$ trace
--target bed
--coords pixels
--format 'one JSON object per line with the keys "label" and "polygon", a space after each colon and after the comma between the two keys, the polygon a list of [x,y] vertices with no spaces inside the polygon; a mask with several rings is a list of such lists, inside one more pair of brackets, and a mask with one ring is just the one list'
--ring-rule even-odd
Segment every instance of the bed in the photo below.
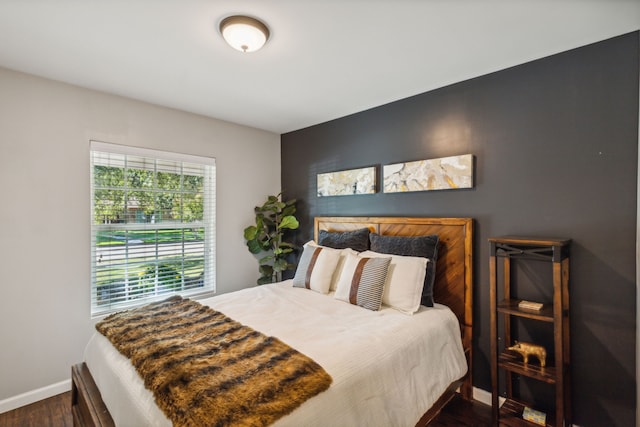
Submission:
{"label": "bed", "polygon": [[[366,217],[317,217],[314,221],[314,235],[316,242],[321,232],[349,232],[366,228],[379,236],[416,236],[437,235],[439,239],[433,296],[436,303],[432,308],[422,307],[411,316],[386,306],[378,311],[372,311],[336,300],[329,295],[293,287],[290,281],[248,289],[203,300],[203,304],[218,308],[230,317],[263,333],[277,337],[313,359],[329,373],[334,381],[327,390],[306,401],[291,413],[277,420],[273,426],[318,425],[427,425],[458,390],[465,399],[471,399],[472,285],[472,251],[473,221],[467,218]],[[159,408],[127,359],[115,350],[104,336],[95,333],[85,352],[85,362],[72,367],[72,410],[76,426],[172,425]],[[442,323],[454,339],[442,338],[432,325]],[[439,354],[443,360],[431,359]],[[269,307],[261,313],[260,306]]]}

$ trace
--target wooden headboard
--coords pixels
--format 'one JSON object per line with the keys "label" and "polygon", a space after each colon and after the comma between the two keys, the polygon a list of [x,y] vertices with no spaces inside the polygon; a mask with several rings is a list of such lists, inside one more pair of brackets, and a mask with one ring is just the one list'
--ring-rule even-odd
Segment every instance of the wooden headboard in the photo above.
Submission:
{"label": "wooden headboard", "polygon": [[[473,312],[472,308],[472,286],[473,220],[469,218],[433,218],[411,217],[316,217],[314,223],[314,237],[317,241],[319,230],[334,231],[350,231],[367,227],[373,232],[383,235],[402,236],[439,235],[438,257],[436,265],[436,275],[434,287],[434,300],[449,307],[458,317],[461,327],[462,342],[469,362],[471,361]],[[471,362],[469,368],[468,382],[463,385],[462,394],[471,393]]]}

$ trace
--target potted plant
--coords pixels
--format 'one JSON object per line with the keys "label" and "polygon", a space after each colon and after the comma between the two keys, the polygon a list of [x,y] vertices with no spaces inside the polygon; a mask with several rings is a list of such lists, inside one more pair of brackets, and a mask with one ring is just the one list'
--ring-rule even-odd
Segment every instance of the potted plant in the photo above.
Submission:
{"label": "potted plant", "polygon": [[269,196],[263,206],[255,206],[255,225],[248,226],[244,231],[244,236],[248,249],[252,254],[257,255],[266,252],[267,254],[259,259],[259,270],[261,277],[257,280],[258,285],[270,283],[281,280],[283,271],[294,269],[296,266],[287,262],[287,256],[296,248],[293,244],[283,241],[283,236],[286,230],[291,230],[299,228],[299,223],[294,214],[296,210],[295,204],[297,200],[282,201],[281,194],[275,196]]}

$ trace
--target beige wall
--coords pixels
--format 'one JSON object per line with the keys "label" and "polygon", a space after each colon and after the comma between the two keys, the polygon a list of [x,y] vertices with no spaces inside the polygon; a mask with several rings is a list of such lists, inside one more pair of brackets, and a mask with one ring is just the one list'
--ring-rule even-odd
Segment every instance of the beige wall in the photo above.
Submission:
{"label": "beige wall", "polygon": [[70,366],[82,360],[84,346],[92,332],[94,323],[90,318],[90,235],[89,140],[94,140],[215,157],[217,161],[217,286],[219,294],[253,285],[258,275],[256,262],[244,245],[242,230],[253,220],[253,207],[266,196],[280,191],[280,137],[276,134],[76,87],[0,68],[0,412],[66,386],[70,373]]}

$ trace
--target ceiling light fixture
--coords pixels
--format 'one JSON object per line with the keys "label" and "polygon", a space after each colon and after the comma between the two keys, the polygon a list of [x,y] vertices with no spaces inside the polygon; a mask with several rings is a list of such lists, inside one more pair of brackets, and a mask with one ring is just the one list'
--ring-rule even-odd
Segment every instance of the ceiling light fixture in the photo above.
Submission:
{"label": "ceiling light fixture", "polygon": [[243,52],[252,52],[260,49],[266,42],[270,35],[269,30],[265,24],[257,19],[246,16],[234,15],[223,19],[220,23],[219,29],[221,34],[227,43],[233,48]]}

